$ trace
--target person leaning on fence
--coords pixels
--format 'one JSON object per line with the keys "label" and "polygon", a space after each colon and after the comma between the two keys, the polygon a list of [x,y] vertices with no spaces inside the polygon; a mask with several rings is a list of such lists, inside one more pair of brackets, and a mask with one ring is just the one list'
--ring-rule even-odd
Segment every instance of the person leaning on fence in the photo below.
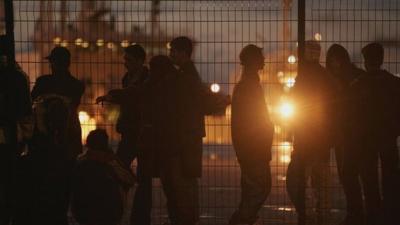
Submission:
{"label": "person leaning on fence", "polygon": [[399,217],[400,209],[398,205],[400,201],[399,196],[400,183],[399,170],[399,157],[396,139],[399,135],[400,113],[400,78],[396,77],[392,74],[385,70],[381,69],[384,57],[384,50],[381,44],[377,43],[370,43],[362,49],[367,75],[354,84],[354,88],[358,90],[358,95],[357,106],[363,115],[357,118],[360,120],[359,139],[363,145],[363,154],[369,154],[379,155],[381,166],[382,196],[383,196],[382,206],[383,210],[383,224],[388,225],[400,224]]}
{"label": "person leaning on fence", "polygon": [[359,120],[365,115],[363,107],[360,107],[359,101],[364,101],[358,97],[363,92],[358,87],[358,82],[365,78],[366,73],[351,63],[347,50],[338,44],[334,44],[329,49],[327,53],[327,69],[335,78],[339,83],[339,89],[337,93],[336,104],[338,118],[336,119],[337,129],[337,141],[335,145],[336,154],[337,164],[339,170],[339,174],[346,198],[347,212],[343,225],[372,224],[376,224],[379,215],[380,205],[380,199],[378,175],[377,162],[378,159],[377,154],[372,151],[366,151],[368,148],[365,144],[364,138],[359,135],[363,133],[360,129],[366,121]]}
{"label": "person leaning on fence", "polygon": [[19,193],[15,191],[14,181],[16,165],[18,157],[18,144],[26,140],[20,128],[26,119],[31,116],[31,100],[29,94],[29,88],[28,81],[22,72],[17,70],[14,63],[9,56],[10,50],[8,40],[5,36],[0,36],[0,181],[0,224],[8,224],[12,218],[13,203]]}
{"label": "person leaning on fence", "polygon": [[[304,224],[314,220],[320,225],[327,224],[328,220],[329,204],[329,170],[330,150],[333,140],[332,133],[333,129],[331,117],[332,113],[332,105],[334,90],[334,83],[332,79],[325,69],[319,64],[319,60],[321,48],[318,42],[314,41],[307,41],[305,47],[305,59],[300,65],[298,77],[296,79],[296,83],[290,94],[296,104],[296,121],[293,122],[294,144],[294,148],[288,168],[287,173],[287,189],[289,196],[295,207],[298,215],[299,224]],[[316,197],[316,218],[311,214],[313,206],[306,205],[306,194],[305,196],[306,185],[309,178]]]}
{"label": "person leaning on fence", "polygon": [[179,70],[177,80],[179,115],[181,127],[180,136],[180,156],[179,165],[176,169],[178,170],[171,179],[172,182],[176,182],[174,186],[180,187],[180,191],[175,193],[175,197],[177,202],[177,206],[170,209],[175,213],[170,213],[170,217],[172,224],[183,225],[192,225],[198,223],[199,219],[198,179],[201,175],[202,167],[202,139],[205,135],[205,130],[204,115],[220,114],[225,111],[226,106],[230,103],[230,97],[222,94],[214,94],[202,83],[201,78],[191,58],[193,47],[192,41],[187,37],[182,36],[174,39],[170,42],[170,50],[169,55],[174,64],[178,66]]}
{"label": "person leaning on fence", "polygon": [[120,223],[123,213],[126,191],[135,183],[135,178],[122,162],[117,158],[109,147],[108,136],[105,130],[99,129],[90,132],[87,138],[86,145],[88,149],[85,154],[80,156],[74,173],[71,194],[71,210],[77,222],[87,225],[116,225]]}
{"label": "person leaning on fence", "polygon": [[232,117],[231,121],[232,131],[232,140],[241,171],[241,200],[239,206],[230,219],[229,224],[233,225],[240,224],[257,224],[258,212],[270,193],[271,187],[271,172],[269,164],[271,157],[271,151],[273,135],[273,125],[269,117],[268,109],[264,97],[264,92],[261,86],[258,71],[263,69],[264,65],[264,57],[261,48],[254,45],[248,45],[242,49],[240,56],[240,61],[243,67],[240,81],[234,88],[232,100]]}

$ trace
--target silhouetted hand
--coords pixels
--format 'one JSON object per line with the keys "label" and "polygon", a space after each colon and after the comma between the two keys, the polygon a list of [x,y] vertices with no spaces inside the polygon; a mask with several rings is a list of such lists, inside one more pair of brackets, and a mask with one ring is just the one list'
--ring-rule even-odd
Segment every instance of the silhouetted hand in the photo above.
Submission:
{"label": "silhouetted hand", "polygon": [[105,96],[100,96],[96,98],[96,104],[97,104],[105,102],[110,102],[111,100],[111,96],[109,95],[103,95]]}

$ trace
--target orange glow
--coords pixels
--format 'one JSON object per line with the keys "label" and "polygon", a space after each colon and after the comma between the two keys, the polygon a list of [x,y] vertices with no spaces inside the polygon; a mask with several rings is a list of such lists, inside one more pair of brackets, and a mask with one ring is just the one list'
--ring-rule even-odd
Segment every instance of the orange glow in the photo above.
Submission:
{"label": "orange glow", "polygon": [[79,114],[79,120],[81,125],[82,133],[82,142],[85,142],[86,140],[86,138],[90,131],[95,130],[96,128],[96,123],[95,119],[90,117],[88,113],[84,111],[80,111]]}
{"label": "orange glow", "polygon": [[294,109],[292,104],[288,102],[284,102],[280,105],[279,110],[279,112],[282,117],[284,118],[288,118],[292,117],[292,116],[294,113]]}

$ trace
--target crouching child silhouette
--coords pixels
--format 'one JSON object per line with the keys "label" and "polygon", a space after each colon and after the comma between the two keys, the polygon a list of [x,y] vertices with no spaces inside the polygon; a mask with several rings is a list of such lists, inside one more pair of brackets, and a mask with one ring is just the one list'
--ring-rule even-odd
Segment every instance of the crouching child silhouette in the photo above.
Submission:
{"label": "crouching child silhouette", "polygon": [[77,167],[74,175],[72,191],[72,211],[76,220],[81,224],[88,225],[114,225],[119,224],[123,214],[124,203],[123,201],[125,193],[135,182],[135,178],[132,174],[114,154],[109,147],[108,140],[108,136],[105,130],[99,129],[90,132],[87,138],[86,145],[88,149],[86,153],[79,158]]}

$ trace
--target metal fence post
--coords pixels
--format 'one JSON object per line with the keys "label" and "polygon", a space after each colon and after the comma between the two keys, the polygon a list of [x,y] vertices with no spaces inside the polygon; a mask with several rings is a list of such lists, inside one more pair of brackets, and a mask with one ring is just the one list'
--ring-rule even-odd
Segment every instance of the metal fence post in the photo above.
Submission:
{"label": "metal fence post", "polygon": [[15,61],[15,50],[14,31],[14,15],[13,4],[13,0],[4,0],[5,23],[7,40],[9,42],[6,44],[10,44],[9,49],[10,51],[8,56],[10,61]]}

